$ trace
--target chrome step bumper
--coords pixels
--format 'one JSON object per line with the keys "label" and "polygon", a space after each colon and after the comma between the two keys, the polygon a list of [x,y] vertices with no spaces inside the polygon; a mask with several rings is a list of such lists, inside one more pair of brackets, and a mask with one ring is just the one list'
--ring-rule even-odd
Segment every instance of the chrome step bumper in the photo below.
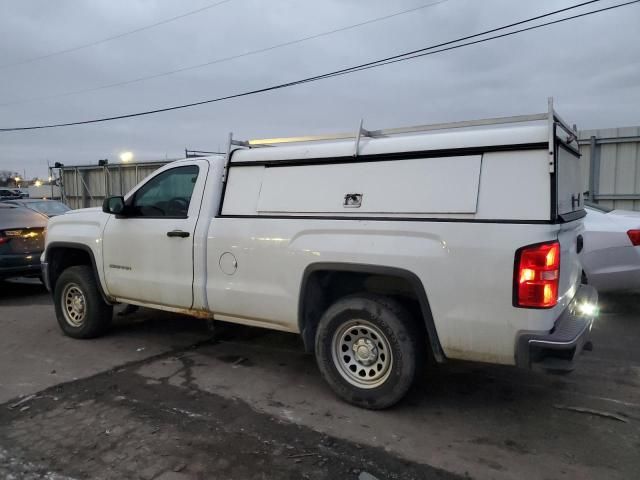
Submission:
{"label": "chrome step bumper", "polygon": [[589,340],[589,336],[597,310],[598,293],[591,285],[581,285],[573,300],[556,321],[553,329],[547,333],[538,333],[524,332],[518,337],[516,349],[516,365],[523,368],[539,367],[544,369],[560,371],[572,371],[575,367],[575,361]]}

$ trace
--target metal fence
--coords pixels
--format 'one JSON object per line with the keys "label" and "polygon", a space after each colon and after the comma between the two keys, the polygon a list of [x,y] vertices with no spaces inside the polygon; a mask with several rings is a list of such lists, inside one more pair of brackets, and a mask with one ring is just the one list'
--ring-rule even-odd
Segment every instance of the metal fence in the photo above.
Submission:
{"label": "metal fence", "polygon": [[101,206],[104,198],[114,195],[124,195],[143,179],[165,164],[170,162],[163,161],[100,166],[96,165],[74,166],[66,166],[59,168],[59,172],[63,201],[73,209]]}
{"label": "metal fence", "polygon": [[589,194],[589,199],[609,208],[631,210],[640,210],[640,127],[617,128],[581,131],[578,135],[583,162],[584,185]]}

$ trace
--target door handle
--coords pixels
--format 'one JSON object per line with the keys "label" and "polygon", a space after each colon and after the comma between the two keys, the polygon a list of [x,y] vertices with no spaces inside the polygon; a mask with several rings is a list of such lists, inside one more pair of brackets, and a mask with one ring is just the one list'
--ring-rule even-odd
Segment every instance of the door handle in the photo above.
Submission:
{"label": "door handle", "polygon": [[183,231],[179,230],[175,230],[167,232],[167,236],[170,237],[175,237],[186,238],[190,236],[190,233],[188,232]]}

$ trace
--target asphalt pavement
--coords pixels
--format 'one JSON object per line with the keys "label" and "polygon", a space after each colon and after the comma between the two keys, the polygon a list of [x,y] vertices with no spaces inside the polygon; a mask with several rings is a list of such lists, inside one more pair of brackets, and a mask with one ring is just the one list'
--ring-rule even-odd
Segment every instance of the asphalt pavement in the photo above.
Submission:
{"label": "asphalt pavement", "polygon": [[68,339],[59,332],[49,296],[35,280],[24,283],[0,283],[0,403],[0,478],[143,478],[147,479],[278,478],[384,479],[391,478],[566,479],[636,479],[640,468],[640,296],[602,297],[602,312],[592,332],[594,350],[583,355],[575,373],[559,376],[489,365],[450,362],[429,371],[405,400],[391,410],[376,412],[359,409],[339,401],[321,379],[312,356],[304,354],[298,336],[219,323],[213,335],[202,320],[144,310],[117,319],[112,332],[100,339],[85,341]]}

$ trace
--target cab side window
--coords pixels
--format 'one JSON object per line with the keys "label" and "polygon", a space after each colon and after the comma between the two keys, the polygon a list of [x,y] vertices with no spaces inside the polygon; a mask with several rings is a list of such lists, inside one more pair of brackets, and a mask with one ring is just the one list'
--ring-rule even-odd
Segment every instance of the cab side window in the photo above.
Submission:
{"label": "cab side window", "polygon": [[194,165],[189,165],[168,170],[156,176],[138,190],[135,194],[130,208],[133,216],[142,217],[153,217],[186,218],[196,180],[200,169]]}

